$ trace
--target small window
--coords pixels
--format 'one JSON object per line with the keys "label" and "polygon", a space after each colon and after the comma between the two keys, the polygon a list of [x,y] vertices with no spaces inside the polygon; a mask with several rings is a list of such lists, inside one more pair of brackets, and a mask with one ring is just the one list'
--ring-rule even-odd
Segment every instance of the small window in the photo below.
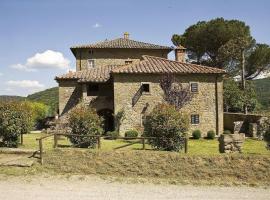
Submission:
{"label": "small window", "polygon": [[94,96],[98,94],[99,88],[98,84],[90,84],[89,86],[88,84],[87,95],[88,96]]}
{"label": "small window", "polygon": [[126,60],[125,63],[126,65],[131,64],[132,64],[132,60]]}
{"label": "small window", "polygon": [[148,93],[150,92],[150,84],[148,83],[143,83],[142,86],[142,91]]}
{"label": "small window", "polygon": [[88,64],[88,68],[94,68],[95,62],[94,64],[94,60],[90,59],[87,60]]}
{"label": "small window", "polygon": [[198,83],[192,83],[190,84],[191,86],[191,92],[198,92]]}
{"label": "small window", "polygon": [[199,124],[200,123],[199,116],[198,114],[193,114],[195,115],[191,115],[191,124]]}
{"label": "small window", "polygon": [[89,54],[93,55],[92,54],[94,53],[93,50],[89,50]]}

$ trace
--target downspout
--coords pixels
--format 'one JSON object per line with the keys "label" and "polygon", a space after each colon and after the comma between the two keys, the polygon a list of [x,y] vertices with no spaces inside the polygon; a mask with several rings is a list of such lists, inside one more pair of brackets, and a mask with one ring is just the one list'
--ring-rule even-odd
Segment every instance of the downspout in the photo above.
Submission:
{"label": "downspout", "polygon": [[215,98],[216,102],[215,100],[216,106],[216,135],[220,134],[219,133],[219,108],[218,93],[218,76],[216,76],[215,79]]}

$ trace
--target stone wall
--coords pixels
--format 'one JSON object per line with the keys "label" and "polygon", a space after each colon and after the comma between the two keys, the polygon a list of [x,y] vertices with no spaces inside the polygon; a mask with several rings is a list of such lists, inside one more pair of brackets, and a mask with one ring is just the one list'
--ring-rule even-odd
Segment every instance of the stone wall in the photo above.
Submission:
{"label": "stone wall", "polygon": [[249,129],[249,124],[252,123],[256,123],[258,124],[261,118],[262,120],[263,116],[259,115],[252,114],[234,113],[232,113],[224,112],[224,128],[225,130],[229,130],[232,132],[234,132],[234,126],[235,126],[234,122],[241,121],[243,121],[244,122],[240,128],[240,132],[248,134],[250,132]]}
{"label": "stone wall", "polygon": [[[161,75],[156,75],[152,74],[148,75],[124,74],[114,74],[114,100],[115,115],[123,110],[125,111],[125,116],[120,127],[120,134],[123,135],[126,130],[135,129],[142,126],[142,120],[143,116],[150,112],[154,106],[163,101],[163,92],[160,87],[159,82]],[[200,129],[205,137],[207,131],[212,130],[216,131],[219,134],[223,132],[223,83],[221,77],[217,78],[217,84],[216,81],[216,76],[212,75],[178,75],[176,77],[177,81],[188,85],[192,82],[198,82],[199,92],[195,94],[191,102],[185,106],[182,110],[187,113],[190,118],[191,114],[200,114],[200,124],[196,125],[191,125],[190,132],[196,129]],[[143,82],[148,82],[150,85],[150,94],[142,94],[142,95],[136,104],[132,107],[132,99],[134,95],[138,90]],[[218,109],[216,109],[216,104],[218,104]]]}
{"label": "stone wall", "polygon": [[60,116],[65,114],[79,103],[81,98],[82,98],[82,90],[81,85],[80,85],[75,81],[59,81],[59,112]]}
{"label": "stone wall", "polygon": [[243,134],[222,134],[219,138],[219,149],[220,153],[230,153],[237,152],[241,153],[242,151],[242,146],[245,139],[245,135]]}
{"label": "stone wall", "polygon": [[77,50],[76,59],[76,70],[78,71],[83,70],[88,68],[88,65],[87,60],[89,59],[93,59],[97,67],[109,65],[124,65],[126,60],[129,60],[134,62],[138,62],[142,59],[142,55],[150,55],[154,56],[167,58],[168,50],[154,50],[148,49],[150,50],[144,49],[93,49],[91,52],[90,49],[79,49],[81,50]]}

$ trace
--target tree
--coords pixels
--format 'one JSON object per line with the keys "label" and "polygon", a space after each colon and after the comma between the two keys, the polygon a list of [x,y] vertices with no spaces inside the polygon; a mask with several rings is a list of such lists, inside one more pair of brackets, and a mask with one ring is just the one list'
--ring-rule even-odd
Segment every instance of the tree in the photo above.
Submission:
{"label": "tree", "polygon": [[178,83],[175,81],[175,77],[171,74],[166,74],[161,78],[160,83],[160,85],[164,93],[163,97],[166,102],[171,105],[175,106],[176,109],[180,109],[191,100],[193,96],[191,92],[190,91],[189,86],[185,87],[180,83]]}
{"label": "tree", "polygon": [[218,18],[208,21],[199,21],[198,23],[187,28],[183,35],[173,34],[172,41],[175,46],[180,44],[186,47],[190,53],[194,57],[196,57],[197,63],[200,64],[202,60],[206,63],[211,66],[216,66],[224,69],[224,61],[218,59],[219,49],[228,42],[237,38],[243,38],[251,43],[253,40],[251,36],[249,27],[244,22],[236,20],[226,20],[222,18]]}

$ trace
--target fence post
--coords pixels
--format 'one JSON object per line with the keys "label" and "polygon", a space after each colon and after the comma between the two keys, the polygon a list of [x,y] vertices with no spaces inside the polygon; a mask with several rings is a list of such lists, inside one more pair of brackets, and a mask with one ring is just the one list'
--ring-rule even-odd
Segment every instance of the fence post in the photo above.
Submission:
{"label": "fence post", "polygon": [[98,149],[102,148],[101,147],[101,141],[100,136],[97,137]]}
{"label": "fence post", "polygon": [[20,139],[21,141],[20,142],[22,146],[23,144],[23,133],[21,133],[21,137]]}
{"label": "fence post", "polygon": [[186,136],[185,139],[185,153],[189,152],[188,151],[188,136]]}
{"label": "fence post", "polygon": [[43,164],[43,148],[42,139],[39,140],[39,144],[40,158],[40,162],[42,166]]}
{"label": "fence post", "polygon": [[58,146],[58,136],[55,132],[54,137],[54,148],[57,148]]}
{"label": "fence post", "polygon": [[145,150],[145,138],[142,138],[143,150]]}

